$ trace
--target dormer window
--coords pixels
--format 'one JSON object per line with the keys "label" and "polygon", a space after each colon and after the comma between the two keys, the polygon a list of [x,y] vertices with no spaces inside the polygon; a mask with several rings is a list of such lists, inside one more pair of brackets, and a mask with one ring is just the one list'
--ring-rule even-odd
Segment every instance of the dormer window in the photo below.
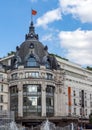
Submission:
{"label": "dormer window", "polygon": [[50,66],[50,63],[48,59],[47,60],[45,64],[46,68],[48,69],[52,68]]}
{"label": "dormer window", "polygon": [[15,68],[15,69],[19,67],[17,66],[19,66],[21,62],[21,58],[19,56],[15,56],[13,60],[13,68]]}
{"label": "dormer window", "polygon": [[17,59],[14,59],[14,68],[18,68],[18,63]]}
{"label": "dormer window", "polygon": [[30,67],[35,67],[39,66],[38,62],[37,62],[35,57],[32,56],[28,58],[27,62],[27,66]]}

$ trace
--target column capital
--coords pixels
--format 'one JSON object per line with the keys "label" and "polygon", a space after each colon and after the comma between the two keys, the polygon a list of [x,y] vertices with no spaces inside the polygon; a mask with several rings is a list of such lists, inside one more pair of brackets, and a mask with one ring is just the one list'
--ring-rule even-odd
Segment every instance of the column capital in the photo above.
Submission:
{"label": "column capital", "polygon": [[24,84],[20,83],[18,85],[18,91],[22,91],[23,89],[23,85]]}
{"label": "column capital", "polygon": [[41,89],[42,87],[42,91],[46,91],[46,85],[45,84],[43,85],[42,83]]}

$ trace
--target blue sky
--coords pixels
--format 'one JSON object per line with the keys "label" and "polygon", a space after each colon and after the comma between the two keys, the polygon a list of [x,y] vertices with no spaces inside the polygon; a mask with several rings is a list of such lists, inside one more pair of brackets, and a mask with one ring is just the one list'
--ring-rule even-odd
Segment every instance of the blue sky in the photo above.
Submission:
{"label": "blue sky", "polygon": [[68,59],[73,62],[79,64],[83,66],[88,66],[86,65],[92,66],[92,6],[92,0],[7,0],[1,0],[0,3],[0,53],[0,57],[6,56],[8,52],[17,50],[16,49],[16,45],[20,46],[20,45],[25,39],[25,34],[28,33],[30,23],[31,19],[31,9],[35,9],[37,11],[37,15],[34,16],[33,19],[35,26],[35,30],[38,35],[39,35],[39,39],[43,44],[48,46],[48,52],[56,54]]}

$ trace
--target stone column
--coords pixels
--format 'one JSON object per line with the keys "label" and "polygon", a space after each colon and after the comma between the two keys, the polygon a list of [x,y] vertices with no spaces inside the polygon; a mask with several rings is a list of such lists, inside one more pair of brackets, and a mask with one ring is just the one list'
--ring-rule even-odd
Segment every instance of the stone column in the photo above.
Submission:
{"label": "stone column", "polygon": [[42,97],[41,98],[42,108],[42,116],[46,116],[46,86],[43,82],[41,88]]}
{"label": "stone column", "polygon": [[18,116],[21,117],[23,116],[23,86],[20,82],[18,85]]}
{"label": "stone column", "polygon": [[57,103],[57,87],[55,87],[54,94],[54,116],[57,116],[57,110],[58,112],[57,106],[58,108]]}
{"label": "stone column", "polygon": [[62,89],[59,85],[57,89],[58,89],[58,94],[57,105],[58,107],[57,116],[62,116],[62,106],[63,108],[62,103]]}

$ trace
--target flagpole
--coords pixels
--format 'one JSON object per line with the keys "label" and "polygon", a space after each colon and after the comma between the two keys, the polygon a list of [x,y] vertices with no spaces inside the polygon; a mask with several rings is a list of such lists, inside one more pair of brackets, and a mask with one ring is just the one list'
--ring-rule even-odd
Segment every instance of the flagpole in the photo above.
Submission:
{"label": "flagpole", "polygon": [[33,18],[32,11],[32,7],[31,9],[31,22],[33,22]]}

